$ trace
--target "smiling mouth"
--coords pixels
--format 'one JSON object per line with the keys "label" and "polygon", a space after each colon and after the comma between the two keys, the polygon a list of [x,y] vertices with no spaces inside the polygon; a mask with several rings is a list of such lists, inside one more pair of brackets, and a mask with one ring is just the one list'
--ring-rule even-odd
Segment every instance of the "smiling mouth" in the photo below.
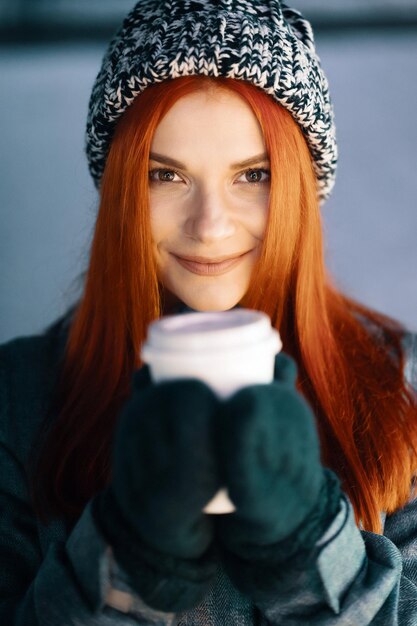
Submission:
{"label": "smiling mouth", "polygon": [[220,275],[230,270],[236,266],[248,255],[250,251],[234,257],[230,257],[223,260],[211,261],[206,260],[201,257],[190,257],[184,258],[173,254],[174,257],[181,266],[195,274],[209,276]]}

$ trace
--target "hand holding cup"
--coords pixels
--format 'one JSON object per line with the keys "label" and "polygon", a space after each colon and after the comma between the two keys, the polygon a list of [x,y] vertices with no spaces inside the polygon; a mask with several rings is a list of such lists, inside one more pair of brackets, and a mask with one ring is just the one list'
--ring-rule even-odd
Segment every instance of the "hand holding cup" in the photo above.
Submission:
{"label": "hand holding cup", "polygon": [[203,507],[220,488],[217,460],[214,449],[214,416],[218,409],[219,402],[212,390],[204,382],[193,379],[180,379],[153,384],[150,379],[148,367],[144,366],[134,374],[132,392],[119,416],[113,447],[112,479],[110,485],[95,498],[93,511],[98,525],[111,546],[117,563],[128,573],[131,585],[148,605],[160,610],[171,611],[185,610],[194,606],[204,597],[216,569],[216,561],[212,544],[214,533],[212,520],[203,513]]}
{"label": "hand holding cup", "polygon": [[[216,394],[220,399],[228,398],[238,390],[252,384],[267,383],[273,381],[274,359],[282,345],[278,333],[271,325],[269,317],[261,312],[240,308],[225,312],[191,313],[166,317],[152,323],[149,328],[147,341],[142,348],[141,356],[145,362],[149,364],[152,379],[157,382],[181,378],[197,378],[205,382]],[[221,489],[212,501],[208,501],[204,509],[205,513],[228,513],[236,510],[225,489]]]}

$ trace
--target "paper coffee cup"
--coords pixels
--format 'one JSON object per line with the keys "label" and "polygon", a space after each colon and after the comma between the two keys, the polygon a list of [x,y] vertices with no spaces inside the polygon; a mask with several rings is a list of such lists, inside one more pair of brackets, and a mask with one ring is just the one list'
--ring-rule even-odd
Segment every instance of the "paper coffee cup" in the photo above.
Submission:
{"label": "paper coffee cup", "polygon": [[[270,318],[264,313],[247,309],[239,308],[221,312],[197,312],[163,317],[151,323],[148,329],[148,337],[141,350],[141,359],[149,365],[151,377],[154,382],[190,377],[202,380],[221,398],[226,398],[245,386],[256,384],[268,383],[273,380],[275,356],[283,348],[278,331],[271,326]],[[208,513],[222,513],[231,512],[236,509],[228,497],[226,490],[221,490],[203,510]]]}

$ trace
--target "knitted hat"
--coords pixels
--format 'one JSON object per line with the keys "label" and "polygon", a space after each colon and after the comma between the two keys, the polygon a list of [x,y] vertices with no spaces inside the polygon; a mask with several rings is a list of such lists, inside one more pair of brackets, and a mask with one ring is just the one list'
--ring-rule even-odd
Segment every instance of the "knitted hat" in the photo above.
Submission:
{"label": "knitted hat", "polygon": [[147,86],[169,79],[192,75],[220,76],[249,81],[269,94],[293,116],[305,135],[313,160],[318,183],[318,192],[321,202],[325,200],[333,189],[337,160],[337,149],[333,111],[326,78],[315,50],[314,37],[310,23],[297,11],[289,8],[278,0],[140,0],[126,17],[122,26],[110,44],[93,88],[90,100],[87,126],[86,149],[90,171],[98,188],[103,173],[110,144],[117,121],[132,102]]}

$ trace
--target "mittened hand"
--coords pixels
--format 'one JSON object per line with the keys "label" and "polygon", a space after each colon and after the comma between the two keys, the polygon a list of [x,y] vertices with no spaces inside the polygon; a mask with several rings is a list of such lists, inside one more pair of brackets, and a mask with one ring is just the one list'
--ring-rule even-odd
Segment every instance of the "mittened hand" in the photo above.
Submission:
{"label": "mittened hand", "polygon": [[110,487],[97,497],[94,510],[100,526],[113,548],[116,559],[129,573],[143,599],[151,606],[165,610],[180,610],[193,606],[201,598],[209,579],[215,570],[212,562],[205,560],[205,553],[209,550],[213,535],[212,520],[201,511],[221,487],[214,448],[214,414],[220,405],[213,392],[203,383],[193,379],[173,381],[151,384],[148,368],[144,367],[135,374],[132,393],[120,415],[114,440],[112,481]]}
{"label": "mittened hand", "polygon": [[[218,417],[219,454],[223,481],[237,510],[233,514],[219,517],[218,523],[221,539],[232,552],[250,558],[251,549],[280,543],[285,546],[285,540],[296,535],[299,529],[304,543],[314,542],[336,512],[339,502],[340,490],[337,479],[321,466],[319,442],[313,414],[308,404],[295,388],[296,368],[294,360],[282,353],[276,358],[275,381],[271,384],[249,386],[241,390],[224,403]],[[314,532],[303,532],[303,526],[314,520],[315,527]]]}
{"label": "mittened hand", "polygon": [[160,550],[182,558],[197,558],[208,548],[212,538],[212,530],[209,518],[201,510],[215,494],[220,486],[214,451],[214,414],[218,406],[218,402],[213,392],[202,382],[195,380],[176,380],[152,385],[145,382],[143,372],[136,378],[133,396],[121,416],[115,441],[113,468],[114,494],[125,517],[148,544]]}

